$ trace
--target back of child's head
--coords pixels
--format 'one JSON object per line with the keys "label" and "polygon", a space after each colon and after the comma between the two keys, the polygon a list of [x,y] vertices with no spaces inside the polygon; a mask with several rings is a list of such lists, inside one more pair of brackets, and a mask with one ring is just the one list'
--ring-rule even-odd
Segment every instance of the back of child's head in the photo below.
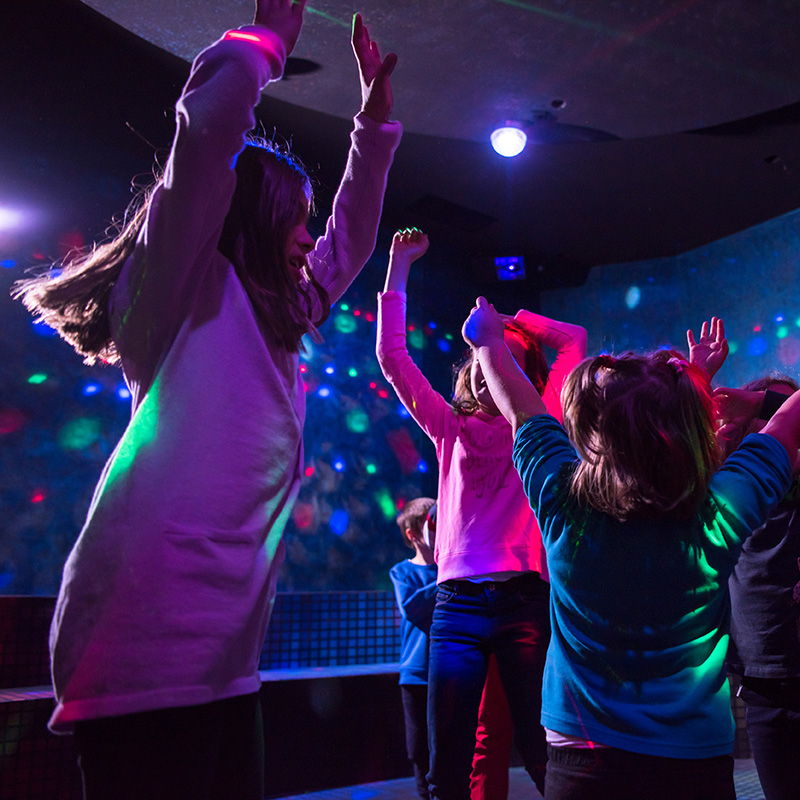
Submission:
{"label": "back of child's head", "polygon": [[297,351],[301,337],[308,329],[308,322],[320,324],[329,311],[327,293],[314,279],[309,270],[304,271],[320,302],[322,317],[311,321],[314,297],[298,286],[296,272],[288,262],[287,243],[291,232],[304,210],[310,207],[313,201],[311,181],[300,160],[286,148],[266,139],[253,137],[239,155],[235,163],[236,185],[217,248],[232,263],[262,322],[287,349]]}
{"label": "back of child's head", "polygon": [[[525,349],[525,362],[520,365],[523,371],[540,394],[544,391],[549,371],[547,361],[541,348],[537,342],[511,323],[506,323],[505,338],[514,337]],[[471,370],[474,357],[471,347],[461,361],[454,365],[453,370],[454,383],[452,404],[459,414],[466,416],[474,414],[479,410],[479,404],[472,390],[471,379]]]}
{"label": "back of child's head", "polygon": [[436,502],[433,498],[425,497],[420,497],[408,501],[403,507],[396,520],[402,534],[405,544],[410,548],[415,549],[415,545],[409,537],[407,533],[409,529],[418,535],[422,534],[423,527],[430,511]]}
{"label": "back of child's head", "polygon": [[671,515],[684,518],[692,514],[706,495],[710,479],[719,464],[712,396],[708,375],[675,351],[664,350],[648,355],[625,354],[619,357],[604,355],[584,360],[567,378],[562,395],[565,428],[582,459],[572,477],[571,492],[580,502],[619,519]]}

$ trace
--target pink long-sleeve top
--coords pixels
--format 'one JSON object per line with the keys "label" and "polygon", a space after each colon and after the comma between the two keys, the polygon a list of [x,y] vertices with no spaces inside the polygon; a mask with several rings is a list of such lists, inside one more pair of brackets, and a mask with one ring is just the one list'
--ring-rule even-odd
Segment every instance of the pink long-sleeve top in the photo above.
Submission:
{"label": "pink long-sleeve top", "polygon": [[[256,40],[222,39],[198,55],[176,109],[178,127],[162,185],[155,190],[142,233],[111,294],[111,326],[132,395],[132,419],[100,478],[84,528],[66,564],[51,631],[51,655],[57,705],[49,725],[54,732],[69,732],[75,721],[169,707],[195,705],[258,691],[258,662],[284,552],[282,534],[300,486],[305,395],[298,371],[298,354],[289,352],[263,331],[233,266],[216,248],[235,185],[234,162],[255,122],[253,110],[266,83],[281,76],[285,54],[279,39],[265,28],[246,28]],[[356,118],[347,166],[325,232],[308,258],[309,266],[334,302],[342,294],[374,250],[388,170],[401,133],[400,123],[379,124],[360,114]]]}
{"label": "pink long-sleeve top", "polygon": [[[378,294],[378,322],[377,355],[384,374],[411,415],[435,445],[439,466],[437,535],[435,555],[439,582],[492,574],[534,571],[548,577],[540,531],[512,461],[512,429],[502,415],[492,416],[481,411],[469,416],[459,414],[447,400],[434,390],[409,355],[406,343],[406,295],[402,292],[390,291]],[[561,421],[560,392],[566,376],[586,355],[586,332],[582,327],[554,321],[529,311],[519,311],[514,321],[541,343],[558,350],[542,396],[548,411]]]}

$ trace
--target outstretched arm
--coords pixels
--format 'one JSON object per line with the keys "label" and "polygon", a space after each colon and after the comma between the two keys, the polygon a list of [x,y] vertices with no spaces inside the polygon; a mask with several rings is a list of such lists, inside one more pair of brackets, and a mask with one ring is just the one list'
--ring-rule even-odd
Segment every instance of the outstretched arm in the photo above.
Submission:
{"label": "outstretched arm", "polygon": [[429,240],[426,234],[416,228],[398,230],[394,235],[391,246],[386,278],[384,292],[393,291],[406,292],[407,282],[411,264],[427,252],[429,245]]}
{"label": "outstretched arm", "polygon": [[696,341],[691,330],[687,330],[687,339],[689,347],[689,361],[705,370],[711,380],[727,358],[729,348],[725,334],[723,320],[712,316],[710,323],[704,320],[701,328],[700,339]]}
{"label": "outstretched arm", "polygon": [[500,411],[512,427],[513,435],[529,417],[548,413],[542,399],[519,366],[504,341],[504,320],[484,297],[479,297],[462,329],[463,338],[471,345],[480,364],[491,395]]}

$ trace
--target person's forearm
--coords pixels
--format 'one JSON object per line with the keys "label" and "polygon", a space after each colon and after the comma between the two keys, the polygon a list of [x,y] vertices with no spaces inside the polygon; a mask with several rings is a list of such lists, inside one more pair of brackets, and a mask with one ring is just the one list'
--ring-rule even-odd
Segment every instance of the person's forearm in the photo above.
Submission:
{"label": "person's forearm", "polygon": [[519,427],[530,417],[548,413],[541,397],[522,371],[508,348],[503,341],[499,340],[476,348],[476,356],[480,364],[491,395],[500,411],[512,427],[514,435]]}
{"label": "person's forearm", "polygon": [[390,256],[384,288],[385,292],[391,291],[406,292],[411,262],[408,257],[400,256]]}

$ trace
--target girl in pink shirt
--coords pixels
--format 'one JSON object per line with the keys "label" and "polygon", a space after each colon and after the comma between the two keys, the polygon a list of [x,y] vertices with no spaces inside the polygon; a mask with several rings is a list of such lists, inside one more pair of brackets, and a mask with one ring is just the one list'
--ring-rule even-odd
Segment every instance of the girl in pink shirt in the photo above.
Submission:
{"label": "girl in pink shirt", "polygon": [[[480,701],[491,653],[495,655],[514,723],[516,743],[529,773],[542,792],[546,757],[545,735],[539,723],[542,671],[549,638],[549,588],[540,532],[512,462],[512,432],[487,390],[480,365],[471,353],[459,370],[452,403],[434,391],[408,354],[405,333],[405,291],[411,263],[427,252],[428,238],[415,229],[395,233],[384,292],[379,295],[378,358],[384,373],[408,411],[434,443],[439,464],[439,512],[436,548],[439,588],[430,639],[429,688],[429,725],[431,744],[431,769],[428,777],[431,796],[447,800],[466,800],[470,793],[470,775]],[[585,357],[586,333],[582,327],[554,321],[525,310],[506,318],[506,342],[534,384],[539,387],[551,413],[561,419],[560,390],[567,373]],[[549,372],[540,346],[556,348],[558,355]]]}

